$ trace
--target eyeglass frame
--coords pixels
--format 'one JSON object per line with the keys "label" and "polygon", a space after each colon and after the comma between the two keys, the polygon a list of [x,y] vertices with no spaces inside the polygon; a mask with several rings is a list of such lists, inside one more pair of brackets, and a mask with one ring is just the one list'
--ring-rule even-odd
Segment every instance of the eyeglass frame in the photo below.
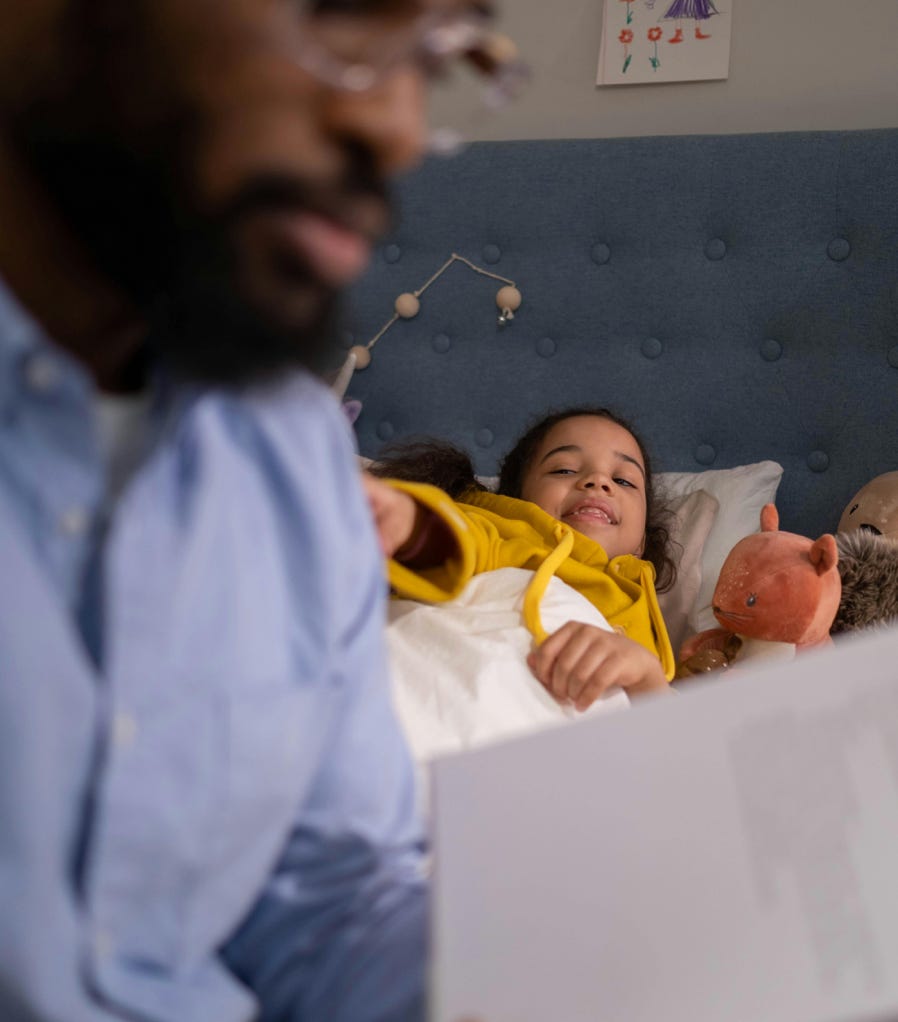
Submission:
{"label": "eyeglass frame", "polygon": [[[494,29],[485,16],[473,12],[455,13],[430,11],[420,15],[410,26],[408,44],[387,55],[380,63],[370,60],[359,61],[341,57],[311,33],[297,45],[291,47],[291,56],[295,63],[319,82],[337,91],[361,94],[374,90],[405,64],[417,64],[429,77],[438,77],[454,59],[465,58],[490,79],[487,101],[490,106],[501,106],[515,95],[529,76],[529,68],[518,56],[513,43]],[[305,23],[311,28],[318,16],[311,15]]]}

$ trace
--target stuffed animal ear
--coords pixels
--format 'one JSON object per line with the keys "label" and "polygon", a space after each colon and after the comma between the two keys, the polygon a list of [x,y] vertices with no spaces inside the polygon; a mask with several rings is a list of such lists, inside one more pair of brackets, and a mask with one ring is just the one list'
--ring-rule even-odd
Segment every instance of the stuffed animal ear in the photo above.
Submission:
{"label": "stuffed animal ear", "polygon": [[773,503],[768,503],[762,508],[760,517],[761,531],[766,532],[778,531],[779,519],[777,509]]}
{"label": "stuffed animal ear", "polygon": [[809,551],[809,556],[811,563],[816,569],[817,575],[822,575],[834,568],[838,562],[838,551],[835,536],[826,533],[813,543]]}

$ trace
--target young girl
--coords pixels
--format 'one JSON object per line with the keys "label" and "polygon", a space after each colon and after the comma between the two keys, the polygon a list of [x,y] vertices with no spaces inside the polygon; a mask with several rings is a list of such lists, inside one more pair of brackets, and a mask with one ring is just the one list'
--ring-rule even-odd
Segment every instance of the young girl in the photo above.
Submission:
{"label": "young girl", "polygon": [[[656,598],[655,577],[664,588],[671,585],[676,572],[667,550],[668,533],[654,504],[650,468],[643,444],[623,421],[604,408],[576,408],[546,416],[524,435],[502,462],[498,493],[489,492],[477,482],[466,454],[443,444],[416,444],[381,461],[375,471],[390,482],[369,478],[366,485],[384,552],[391,558],[389,578],[396,595],[435,603],[454,598],[474,575],[502,567],[526,568],[535,572],[524,599],[523,619],[538,645],[528,662],[535,676],[558,699],[584,709],[614,684],[633,694],[666,686],[674,671],[674,657]],[[604,615],[614,631],[570,621],[549,636],[540,622],[539,602],[553,574],[579,591]]]}

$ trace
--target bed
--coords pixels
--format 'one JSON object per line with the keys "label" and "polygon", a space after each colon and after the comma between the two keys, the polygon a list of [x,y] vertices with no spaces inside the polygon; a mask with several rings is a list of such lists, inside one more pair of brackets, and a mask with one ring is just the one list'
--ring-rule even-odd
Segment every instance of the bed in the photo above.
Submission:
{"label": "bed", "polygon": [[[709,626],[709,596],[723,557],[738,537],[757,528],[760,506],[775,498],[783,529],[813,536],[835,529],[845,505],[864,483],[898,465],[898,129],[856,131],[476,143],[452,159],[431,161],[398,185],[399,220],[350,298],[345,345],[368,347],[372,362],[349,379],[347,395],[362,404],[355,426],[361,455],[375,458],[385,443],[422,434],[442,436],[470,449],[482,474],[491,476],[504,449],[538,411],[578,403],[606,403],[628,417],[646,440],[673,498],[700,492],[713,496],[710,524],[691,538],[676,611],[676,633]],[[420,289],[455,254],[460,255],[421,294],[417,316],[391,321],[396,296]],[[494,297],[504,280],[514,281],[524,301],[503,325]],[[694,520],[695,505],[685,505],[684,528]]]}

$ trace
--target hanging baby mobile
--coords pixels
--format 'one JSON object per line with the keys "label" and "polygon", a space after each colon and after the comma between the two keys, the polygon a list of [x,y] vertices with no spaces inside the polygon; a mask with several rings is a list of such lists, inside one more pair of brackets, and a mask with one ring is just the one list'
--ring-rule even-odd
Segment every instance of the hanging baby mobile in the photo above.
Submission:
{"label": "hanging baby mobile", "polygon": [[425,291],[456,262],[462,263],[478,274],[491,278],[503,284],[496,294],[495,301],[499,311],[497,319],[499,326],[504,326],[512,320],[522,301],[522,296],[513,281],[478,266],[463,256],[453,253],[448,260],[418,289],[400,294],[395,300],[393,314],[380,329],[366,344],[352,346],[332,385],[332,389],[338,398],[343,398],[355,371],[367,368],[372,358],[372,349],[390,328],[400,319],[413,319],[420,310],[420,300]]}

